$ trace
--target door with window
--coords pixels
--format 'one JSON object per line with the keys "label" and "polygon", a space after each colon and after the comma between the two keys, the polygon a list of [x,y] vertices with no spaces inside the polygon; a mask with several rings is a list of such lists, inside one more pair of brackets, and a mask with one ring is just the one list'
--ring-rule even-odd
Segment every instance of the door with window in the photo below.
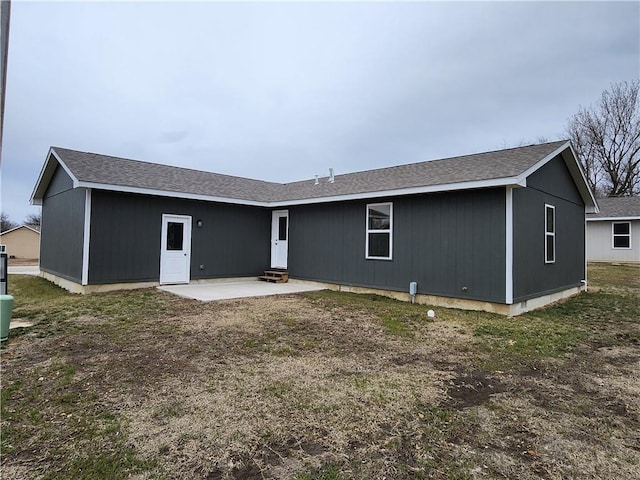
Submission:
{"label": "door with window", "polygon": [[160,284],[167,284],[189,283],[190,279],[191,230],[191,226],[192,220],[190,216],[164,214],[162,217],[162,231],[160,263]]}
{"label": "door with window", "polygon": [[287,269],[288,247],[288,210],[272,211],[272,228],[271,251],[271,268]]}

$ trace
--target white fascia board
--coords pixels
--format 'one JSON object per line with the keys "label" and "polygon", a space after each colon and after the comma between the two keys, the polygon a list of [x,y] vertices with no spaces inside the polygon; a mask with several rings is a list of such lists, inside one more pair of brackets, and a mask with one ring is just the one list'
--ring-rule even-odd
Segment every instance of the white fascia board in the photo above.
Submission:
{"label": "white fascia board", "polygon": [[604,221],[625,221],[640,220],[640,216],[628,216],[624,217],[603,217],[591,218],[587,217],[586,220],[587,222]]}
{"label": "white fascia board", "polygon": [[484,188],[508,186],[523,186],[513,177],[507,178],[458,183],[390,190],[365,192],[352,194],[282,201],[268,202],[267,206],[274,207],[312,204],[364,199],[381,198],[426,193],[432,193],[453,191]]}
{"label": "white fascia board", "polygon": [[599,208],[596,201],[594,193],[589,186],[584,170],[579,160],[577,155],[570,142],[567,142],[572,156],[573,161],[572,163],[579,173],[583,184],[587,191],[592,204],[587,206],[588,213],[599,213]]}
{"label": "white fascia board", "polygon": [[69,168],[62,160],[54,149],[51,149],[51,152],[55,157],[58,162],[69,176],[72,179],[74,188],[76,188],[79,186],[79,182],[77,178],[72,172]]}
{"label": "white fascia board", "polygon": [[165,197],[198,200],[213,202],[227,203],[254,206],[261,206],[266,207],[270,205],[269,202],[264,202],[231,198],[179,192],[172,191],[158,190],[136,187],[94,183],[90,182],[78,182],[78,187],[91,189],[111,191],[126,193],[132,193]]}
{"label": "white fascia board", "polygon": [[[74,188],[79,187],[79,181],[65,163],[61,159],[51,146],[46,157],[47,159],[41,171],[29,201],[31,205],[42,205],[42,198],[35,198],[41,186],[43,181],[50,182],[51,179],[55,171],[55,167],[58,165],[62,166],[62,167],[72,180]],[[53,164],[52,156],[58,164],[56,165]],[[40,193],[43,197],[44,191]]]}
{"label": "white fascia board", "polygon": [[[35,229],[30,226],[25,224],[25,225],[20,226],[28,229],[39,235],[40,233],[39,231]],[[20,228],[19,226],[18,228]]]}
{"label": "white fascia board", "polygon": [[565,142],[565,143],[536,163],[524,172],[520,174],[518,178],[526,181],[526,178],[543,166],[550,161],[567,148],[570,144],[569,142]]}
{"label": "white fascia board", "polygon": [[589,187],[583,170],[577,158],[578,158],[569,141],[567,141],[521,174],[518,178],[526,183],[526,178],[550,161],[558,155],[562,154],[563,160],[568,163],[565,155],[565,151],[569,151],[571,155],[571,165],[567,165],[575,181],[579,179],[574,178],[577,174],[583,185],[576,185],[586,205],[586,209],[587,213],[597,213],[599,212],[595,197]]}
{"label": "white fascia board", "polygon": [[22,228],[26,228],[30,230],[39,235],[41,233],[39,232],[28,225],[20,225],[18,226],[13,228],[9,230],[0,233],[3,235],[3,236],[12,232],[18,230]]}
{"label": "white fascia board", "polygon": [[514,177],[496,179],[419,187],[359,193],[352,194],[281,201],[258,201],[224,197],[212,196],[171,191],[157,190],[128,186],[124,186],[86,182],[78,182],[77,187],[126,193],[131,193],[214,202],[272,208],[321,203],[325,203],[352,200],[377,198],[427,193],[507,186],[526,186],[526,181],[521,182]]}

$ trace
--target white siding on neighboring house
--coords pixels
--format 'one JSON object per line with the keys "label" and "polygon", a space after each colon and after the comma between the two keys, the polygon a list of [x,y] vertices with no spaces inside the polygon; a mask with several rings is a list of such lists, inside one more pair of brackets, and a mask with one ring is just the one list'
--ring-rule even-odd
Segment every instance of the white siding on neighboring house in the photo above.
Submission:
{"label": "white siding on neighboring house", "polygon": [[[587,260],[595,262],[611,262],[640,263],[640,220],[621,220],[595,220],[587,221]],[[614,248],[613,237],[613,223],[625,223],[630,222],[630,248]]]}

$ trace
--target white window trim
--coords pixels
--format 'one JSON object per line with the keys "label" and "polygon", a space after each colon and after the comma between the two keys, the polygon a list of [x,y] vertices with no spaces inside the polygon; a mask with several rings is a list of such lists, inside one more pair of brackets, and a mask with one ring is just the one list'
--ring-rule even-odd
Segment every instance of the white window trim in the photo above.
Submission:
{"label": "white window trim", "polygon": [[[545,231],[544,244],[545,255],[544,259],[546,264],[552,264],[556,262],[556,234],[557,226],[556,221],[555,206],[547,204],[545,204],[544,215],[544,227]],[[553,213],[553,232],[549,232],[547,229],[547,209],[551,209]],[[548,259],[547,243],[547,239],[550,235],[553,239],[553,259],[551,260]]]}
{"label": "white window trim", "polygon": [[[393,260],[393,202],[384,202],[380,203],[366,204],[366,212],[365,216],[366,228],[365,255],[365,259],[380,260]],[[369,256],[369,233],[389,233],[389,257]],[[371,207],[376,207],[378,206],[389,206],[390,210],[390,222],[389,229],[369,229],[369,211]]]}
{"label": "white window trim", "polygon": [[[612,239],[612,249],[619,250],[632,250],[631,233],[631,221],[616,221],[611,223]],[[626,224],[630,227],[628,228],[629,234],[615,234],[614,224]],[[628,237],[629,241],[629,247],[615,247],[615,237]]]}

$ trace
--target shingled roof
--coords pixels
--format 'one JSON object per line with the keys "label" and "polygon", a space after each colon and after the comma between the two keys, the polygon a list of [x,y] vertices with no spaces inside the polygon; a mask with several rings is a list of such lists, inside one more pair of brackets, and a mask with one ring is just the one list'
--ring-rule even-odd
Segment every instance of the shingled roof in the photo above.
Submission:
{"label": "shingled roof", "polygon": [[231,198],[255,201],[267,201],[275,199],[278,191],[282,188],[281,184],[226,175],[141,161],[66,149],[58,147],[52,147],[51,151],[67,166],[73,176],[80,183],[103,185],[106,190],[109,186],[132,187],[139,189]]}
{"label": "shingled roof", "polygon": [[568,142],[561,141],[383,168],[334,176],[333,183],[326,177],[319,179],[318,184],[314,179],[284,184],[225,175],[55,147],[51,147],[48,157],[32,196],[32,203],[39,204],[57,165],[62,165],[78,187],[160,195],[266,206],[279,206],[381,196],[510,185],[525,185],[527,176],[557,155],[562,155],[574,176],[587,204],[593,204],[593,199]]}
{"label": "shingled roof", "polygon": [[624,219],[628,220],[633,219],[640,219],[640,196],[633,196],[631,197],[620,197],[598,198],[597,201],[599,208],[599,213],[587,214],[587,220],[590,221],[616,219]]}

